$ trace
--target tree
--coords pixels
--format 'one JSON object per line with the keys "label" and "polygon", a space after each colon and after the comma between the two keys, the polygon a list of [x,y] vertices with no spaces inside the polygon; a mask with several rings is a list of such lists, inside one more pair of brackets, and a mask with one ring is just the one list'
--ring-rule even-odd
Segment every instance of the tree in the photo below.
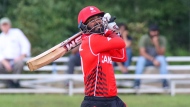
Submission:
{"label": "tree", "polygon": [[130,32],[135,40],[134,48],[136,56],[138,54],[137,49],[137,42],[141,35],[147,32],[147,26],[151,23],[155,23],[159,24],[162,34],[165,35],[168,40],[169,45],[167,53],[169,55],[189,55],[189,40],[189,31],[190,21],[189,17],[190,11],[188,3],[189,3],[189,0],[172,0],[172,2],[169,0],[149,0],[151,1],[135,0],[99,0],[93,1],[95,0],[79,0],[81,1],[71,0],[66,1],[60,0],[0,0],[0,17],[7,16],[11,19],[13,23],[13,27],[17,27],[23,30],[26,35],[29,39],[32,45],[32,57],[50,48],[64,40],[79,31],[77,21],[77,17],[80,10],[86,6],[91,5],[97,6],[97,7],[106,12],[108,12],[112,15],[117,17],[116,22],[123,22],[129,25]]}

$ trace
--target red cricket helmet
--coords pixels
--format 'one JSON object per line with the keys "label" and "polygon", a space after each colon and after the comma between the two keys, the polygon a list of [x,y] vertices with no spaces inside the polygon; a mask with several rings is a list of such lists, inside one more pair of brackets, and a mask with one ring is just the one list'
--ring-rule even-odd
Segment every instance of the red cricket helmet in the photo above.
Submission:
{"label": "red cricket helmet", "polygon": [[79,12],[78,17],[78,24],[82,23],[80,22],[85,23],[87,20],[88,19],[91,17],[99,14],[103,16],[104,14],[104,12],[99,10],[97,7],[93,6],[88,6],[84,8]]}

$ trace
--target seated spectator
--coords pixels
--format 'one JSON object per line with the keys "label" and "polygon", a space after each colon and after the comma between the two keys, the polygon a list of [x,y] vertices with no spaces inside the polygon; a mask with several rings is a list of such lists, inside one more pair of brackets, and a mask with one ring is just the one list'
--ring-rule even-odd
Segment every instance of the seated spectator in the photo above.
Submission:
{"label": "seated spectator", "polygon": [[79,46],[77,46],[77,47],[71,50],[71,54],[70,54],[68,63],[67,64],[68,68],[67,73],[69,74],[73,74],[74,72],[74,67],[76,66],[80,66],[81,64],[80,56],[79,51]]}
{"label": "seated spectator", "polygon": [[119,67],[122,73],[126,74],[127,72],[128,74],[128,67],[131,63],[132,55],[132,48],[131,50],[132,39],[128,32],[128,28],[124,23],[120,23],[118,24],[119,30],[119,31],[122,37],[126,44],[126,55],[128,59],[127,58],[126,62],[120,63],[122,62],[117,62],[117,64]]}
{"label": "seated spectator", "polygon": [[[153,24],[154,25],[150,25],[149,30],[149,34],[142,36],[139,42],[139,51],[140,55],[137,62],[136,67],[136,69],[135,74],[138,75],[142,74],[145,67],[146,66],[154,66],[159,67],[160,73],[161,74],[163,75],[168,74],[167,66],[167,62],[166,62],[164,54],[165,54],[166,50],[166,41],[165,37],[160,35],[159,32],[159,27],[157,25]],[[140,84],[140,79],[136,79],[134,84],[134,88],[139,88]],[[163,88],[168,88],[168,83],[166,79],[164,79],[162,80]]]}
{"label": "seated spectator", "polygon": [[[11,28],[11,21],[7,18],[2,18],[0,21],[0,26],[2,33],[0,33],[0,74],[20,74],[23,68],[24,64],[24,58],[30,55],[30,43],[24,34],[20,29],[16,28]],[[19,82],[18,80],[5,80],[5,82],[8,88],[16,88],[20,87]]]}

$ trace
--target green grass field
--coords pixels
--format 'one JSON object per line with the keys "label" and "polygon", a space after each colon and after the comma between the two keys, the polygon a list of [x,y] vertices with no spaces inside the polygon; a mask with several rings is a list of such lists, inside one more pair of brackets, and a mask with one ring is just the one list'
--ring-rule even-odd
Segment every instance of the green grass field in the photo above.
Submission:
{"label": "green grass field", "polygon": [[[80,107],[81,102],[83,99],[83,95],[75,95],[71,97],[67,95],[55,94],[1,94],[0,97],[0,107]],[[127,103],[128,107],[190,107],[190,95],[177,95],[174,97],[169,96],[171,95],[166,95],[156,94],[152,95],[148,94],[144,95],[145,94],[139,95],[131,95],[126,94],[122,95],[119,95],[119,96],[123,101]]]}

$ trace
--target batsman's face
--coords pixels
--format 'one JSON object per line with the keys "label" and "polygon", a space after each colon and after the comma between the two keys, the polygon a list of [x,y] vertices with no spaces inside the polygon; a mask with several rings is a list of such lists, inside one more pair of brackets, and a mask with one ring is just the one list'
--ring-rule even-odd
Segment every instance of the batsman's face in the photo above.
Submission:
{"label": "batsman's face", "polygon": [[100,16],[95,16],[91,17],[90,19],[88,19],[86,23],[87,23],[87,28],[89,32],[94,33],[104,33],[104,27],[102,21],[102,17]]}

